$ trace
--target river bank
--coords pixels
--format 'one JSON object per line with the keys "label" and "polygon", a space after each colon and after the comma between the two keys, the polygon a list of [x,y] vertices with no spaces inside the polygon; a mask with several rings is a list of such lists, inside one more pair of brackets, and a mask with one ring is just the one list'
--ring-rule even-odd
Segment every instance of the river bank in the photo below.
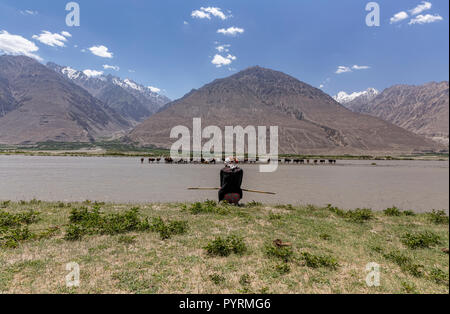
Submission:
{"label": "river bank", "polygon": [[[0,212],[0,292],[5,293],[445,293],[449,292],[448,282],[449,266],[448,253],[441,251],[449,246],[448,216],[437,212],[417,215],[392,208],[384,212],[357,210],[345,213],[336,207],[298,206],[286,205],[270,206],[254,202],[242,207],[218,205],[213,202],[197,203],[114,204],[110,203],[48,203],[34,200],[30,202],[2,202]],[[76,263],[80,270],[80,286],[66,287],[67,263]],[[380,285],[371,287],[366,284],[368,263],[377,263],[380,267]]]}

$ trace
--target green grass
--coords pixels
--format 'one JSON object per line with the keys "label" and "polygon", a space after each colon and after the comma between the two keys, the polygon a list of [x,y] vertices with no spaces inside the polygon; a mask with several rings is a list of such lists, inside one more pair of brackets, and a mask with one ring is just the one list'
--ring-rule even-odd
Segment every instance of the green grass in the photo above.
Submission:
{"label": "green grass", "polygon": [[[0,293],[429,293],[448,294],[449,258],[441,249],[449,247],[448,217],[440,212],[411,215],[389,215],[364,209],[349,211],[335,207],[281,205],[273,206],[253,202],[242,208],[210,201],[196,204],[116,204],[92,202],[72,203],[57,202],[52,203],[33,200],[29,202],[0,202]],[[368,263],[379,263],[381,272],[381,287],[369,287],[365,284],[366,272],[365,268]],[[71,261],[80,265],[80,287],[65,287],[66,265]]]}
{"label": "green grass", "polygon": [[[0,144],[0,155],[20,155],[43,156],[51,156],[55,155],[62,156],[97,156],[102,157],[106,156],[127,157],[147,157],[162,156],[166,157],[170,154],[169,150],[152,146],[143,147],[125,138],[117,140],[98,140],[94,142],[57,142],[53,141],[41,142],[25,145],[4,145]],[[313,160],[317,159],[350,160],[448,160],[448,153],[423,153],[420,154],[384,156],[366,155],[351,155],[347,154],[341,155],[300,155],[290,154],[280,155],[279,158],[302,159],[308,159]],[[100,149],[100,152],[94,151]]]}

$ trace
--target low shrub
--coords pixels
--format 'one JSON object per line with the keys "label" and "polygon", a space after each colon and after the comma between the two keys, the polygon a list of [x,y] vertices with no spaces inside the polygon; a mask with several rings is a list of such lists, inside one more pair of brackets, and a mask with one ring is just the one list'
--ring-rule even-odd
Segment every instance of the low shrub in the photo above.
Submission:
{"label": "low shrub", "polygon": [[69,219],[70,223],[66,230],[65,240],[79,240],[85,235],[102,234],[106,234],[110,235],[121,234],[134,231],[147,231],[151,229],[147,219],[142,219],[139,215],[139,208],[133,208],[122,213],[115,213],[107,214],[100,212],[99,206],[95,205],[93,209],[89,209],[85,207],[78,209],[72,209]]}
{"label": "low shrub", "polygon": [[373,213],[371,209],[365,208],[362,209],[358,208],[354,210],[350,210],[346,211],[341,209],[337,207],[333,207],[330,203],[326,208],[330,211],[334,213],[339,217],[348,219],[354,222],[358,222],[361,223],[370,220],[372,220],[374,217]]}
{"label": "low shrub", "polygon": [[428,213],[428,217],[429,221],[435,224],[449,224],[449,218],[443,210],[439,210],[439,211],[434,210],[430,213]]}
{"label": "low shrub", "polygon": [[193,203],[190,207],[186,207],[186,209],[194,215],[199,214],[207,213],[212,214],[210,213],[216,214],[225,215],[231,212],[230,206],[226,203],[223,203],[225,202],[219,204],[214,201],[208,200],[202,203],[200,202]]}
{"label": "low shrub", "polygon": [[398,265],[403,272],[408,273],[416,277],[422,277],[423,275],[423,265],[417,264],[415,264],[411,258],[403,254],[399,251],[392,251],[392,252],[384,254],[383,257]]}
{"label": "low shrub", "polygon": [[164,222],[162,218],[161,217],[157,217],[152,219],[152,223],[150,224],[149,228],[151,231],[159,233],[161,239],[168,239],[172,236],[186,233],[188,229],[188,223],[185,221],[172,221]]}
{"label": "low shrub", "polygon": [[302,252],[302,257],[308,267],[315,268],[324,267],[332,269],[337,269],[338,265],[339,265],[337,261],[334,257],[327,255],[317,255],[310,253],[306,252]]}
{"label": "low shrub", "polygon": [[394,207],[388,208],[383,211],[386,216],[415,216],[415,214],[414,212],[410,210],[402,211],[398,208],[396,206],[392,206]]}
{"label": "low shrub", "polygon": [[440,237],[434,233],[429,231],[428,231],[423,232],[411,233],[406,233],[406,234],[402,236],[401,241],[404,245],[411,249],[424,248],[428,248],[433,245],[436,245],[440,243]]}
{"label": "low shrub", "polygon": [[397,207],[393,206],[394,207],[388,208],[383,211],[386,216],[401,216],[402,213],[401,212]]}
{"label": "low shrub", "polygon": [[265,253],[267,256],[276,258],[280,259],[284,262],[286,263],[292,260],[293,258],[294,253],[291,247],[289,246],[278,246],[273,243],[271,243],[265,245]]}
{"label": "low shrub", "polygon": [[429,277],[430,280],[438,284],[449,286],[449,274],[445,272],[438,268],[434,267],[433,267],[430,272]]}
{"label": "low shrub", "polygon": [[39,219],[39,213],[33,210],[30,210],[26,212],[16,213],[11,213],[3,211],[0,211],[0,227],[16,227],[22,225],[28,225],[37,222]]}
{"label": "low shrub", "polygon": [[203,248],[207,251],[208,255],[215,256],[220,256],[224,257],[228,256],[232,253],[239,255],[243,254],[247,251],[247,247],[242,237],[232,235],[225,238],[217,237],[207,245],[207,246]]}

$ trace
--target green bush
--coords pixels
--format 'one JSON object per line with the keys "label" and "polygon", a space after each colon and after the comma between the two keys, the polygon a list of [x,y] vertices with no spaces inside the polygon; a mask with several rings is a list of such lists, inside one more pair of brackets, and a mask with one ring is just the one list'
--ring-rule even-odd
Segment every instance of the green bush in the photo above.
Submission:
{"label": "green bush", "polygon": [[306,252],[302,252],[302,257],[308,267],[315,268],[324,267],[332,269],[337,269],[338,265],[337,261],[334,257],[326,255],[317,255]]}
{"label": "green bush", "polygon": [[158,218],[153,218],[149,228],[151,231],[156,232],[160,234],[161,239],[167,239],[174,235],[182,234],[186,233],[188,229],[188,225],[186,221],[172,221],[164,222],[162,218],[160,217],[156,217]]}
{"label": "green bush", "polygon": [[230,206],[225,203],[218,204],[217,202],[209,200],[206,201],[202,203],[200,202],[193,203],[190,207],[185,208],[188,210],[188,211],[195,215],[204,213],[209,214],[213,213],[214,214],[226,215],[227,214],[231,212]]}
{"label": "green bush", "polygon": [[39,219],[39,213],[33,210],[28,210],[30,211],[19,213],[11,213],[3,211],[0,211],[0,227],[14,227],[22,225],[28,225],[37,222]]}
{"label": "green bush", "polygon": [[423,265],[417,264],[415,264],[411,258],[403,254],[399,251],[392,251],[392,252],[382,255],[388,260],[389,260],[398,265],[403,272],[408,273],[416,277],[422,277],[423,275]]}
{"label": "green bush", "polygon": [[433,245],[436,245],[440,243],[440,237],[434,233],[429,231],[428,231],[423,232],[411,233],[406,233],[406,234],[402,236],[401,241],[402,243],[411,249],[424,248],[428,248]]}
{"label": "green bush", "polygon": [[397,207],[393,206],[393,207],[385,209],[384,212],[385,215],[388,216],[401,216],[402,213],[401,212]]}
{"label": "green bush", "polygon": [[102,234],[106,234],[110,235],[121,234],[134,231],[147,231],[151,229],[147,219],[142,219],[139,215],[139,208],[133,208],[122,213],[113,213],[109,214],[101,213],[98,205],[94,205],[93,209],[89,209],[85,207],[78,209],[72,209],[69,219],[70,223],[66,231],[65,239],[70,240],[79,240],[85,235]]}
{"label": "green bush", "polygon": [[435,224],[449,224],[449,218],[443,210],[439,210],[439,211],[434,210],[430,213],[428,213],[428,217],[431,222]]}
{"label": "green bush", "polygon": [[0,211],[0,247],[13,248],[18,247],[19,243],[27,240],[32,239],[37,237],[37,235],[29,231],[28,225],[35,223],[39,220],[39,213],[33,210],[30,210],[26,212],[16,213],[11,213],[3,211]]}
{"label": "green bush", "polygon": [[435,283],[444,285],[449,286],[449,274],[445,272],[438,268],[435,267],[431,269],[429,276],[430,280],[434,281]]}
{"label": "green bush", "polygon": [[284,262],[288,262],[292,260],[293,258],[294,253],[291,247],[289,246],[278,246],[273,243],[271,243],[265,245],[265,252],[267,256],[276,258],[280,259]]}
{"label": "green bush", "polygon": [[370,220],[374,218],[374,216],[371,209],[367,209],[367,208],[362,209],[358,208],[354,210],[350,210],[346,211],[341,209],[337,207],[333,207],[330,203],[326,208],[330,211],[334,213],[339,217],[348,219],[352,221],[361,223]]}
{"label": "green bush", "polygon": [[208,255],[215,256],[221,256],[225,257],[230,255],[232,253],[240,255],[244,254],[247,250],[247,248],[243,238],[238,236],[232,235],[225,238],[217,237],[207,245],[204,249],[207,251]]}

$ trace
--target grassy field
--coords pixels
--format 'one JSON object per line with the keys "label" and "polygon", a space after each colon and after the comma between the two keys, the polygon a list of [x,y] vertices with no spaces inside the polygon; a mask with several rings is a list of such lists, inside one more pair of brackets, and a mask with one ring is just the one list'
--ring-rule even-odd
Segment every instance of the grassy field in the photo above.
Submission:
{"label": "grassy field", "polygon": [[[449,256],[441,249],[449,247],[448,216],[441,212],[417,214],[392,208],[380,213],[366,209],[346,211],[331,206],[320,208],[310,205],[299,207],[284,205],[270,207],[254,202],[241,207],[211,202],[188,204],[108,204],[87,202],[81,203],[48,203],[34,200],[30,202],[0,202],[0,293],[445,293],[449,293]],[[77,262],[80,268],[80,287],[66,288],[66,263]],[[366,265],[372,262],[380,264],[380,287],[368,287],[366,283]]]}

